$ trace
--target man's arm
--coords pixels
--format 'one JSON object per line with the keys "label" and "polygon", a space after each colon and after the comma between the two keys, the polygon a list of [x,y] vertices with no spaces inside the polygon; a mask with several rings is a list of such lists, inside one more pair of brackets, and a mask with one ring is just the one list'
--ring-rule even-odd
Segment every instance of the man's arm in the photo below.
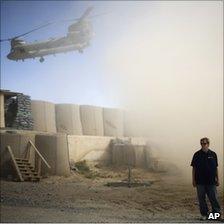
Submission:
{"label": "man's arm", "polygon": [[219,186],[219,180],[218,167],[216,170],[216,177],[215,178],[216,182],[216,186]]}
{"label": "man's arm", "polygon": [[215,175],[216,186],[219,186],[219,180],[218,167],[218,159],[216,154],[215,153],[216,167],[217,167],[216,170],[216,177]]}
{"label": "man's arm", "polygon": [[192,167],[192,183],[193,187],[196,187],[195,174],[195,169],[196,168]]}

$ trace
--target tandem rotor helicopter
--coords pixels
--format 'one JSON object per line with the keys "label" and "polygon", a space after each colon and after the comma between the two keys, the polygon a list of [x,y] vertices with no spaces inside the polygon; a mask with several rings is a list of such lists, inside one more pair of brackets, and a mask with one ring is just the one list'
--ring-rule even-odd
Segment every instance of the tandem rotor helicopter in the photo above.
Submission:
{"label": "tandem rotor helicopter", "polygon": [[[11,38],[5,39],[0,40],[0,42],[6,41],[10,41],[11,45],[11,49],[9,54],[7,56],[8,59],[16,61],[20,60],[24,61],[26,59],[32,58],[34,59],[38,57],[40,62],[44,62],[44,56],[49,55],[54,55],[57,53],[63,53],[71,51],[77,51],[81,53],[83,52],[83,49],[90,45],[90,41],[93,35],[92,26],[90,22],[87,18],[94,7],[90,7],[86,9],[86,10],[80,18],[60,21],[60,22],[73,21],[77,21],[71,24],[68,28],[68,32],[66,36],[59,38],[51,39],[46,41],[30,43],[26,43],[23,39],[20,39],[20,37],[27,35],[35,31],[56,23],[57,22],[51,22],[44,25],[38,27],[20,35]],[[98,16],[100,15],[95,15]]]}

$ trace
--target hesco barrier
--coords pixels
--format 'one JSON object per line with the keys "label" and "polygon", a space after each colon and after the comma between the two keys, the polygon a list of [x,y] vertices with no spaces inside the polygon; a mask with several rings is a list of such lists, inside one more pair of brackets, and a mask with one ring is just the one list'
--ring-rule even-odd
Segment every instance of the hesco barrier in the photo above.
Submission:
{"label": "hesco barrier", "polygon": [[110,108],[103,108],[103,115],[104,131],[104,135],[107,136],[111,136],[122,137],[124,134],[124,126],[123,111],[118,109]]}
{"label": "hesco barrier", "polygon": [[56,117],[56,122],[57,132],[65,133],[73,135],[83,135],[80,115],[79,105],[71,104],[57,104],[55,105]]}
{"label": "hesco barrier", "polygon": [[70,175],[69,157],[68,146],[67,138],[66,134],[54,134],[50,135],[36,135],[35,142],[36,142],[36,146],[37,148],[49,164],[51,167],[51,169],[47,168],[45,164],[42,161],[41,171],[43,176],[44,175],[57,175],[66,176]]}
{"label": "hesco barrier", "polygon": [[82,124],[83,134],[86,135],[102,136],[104,135],[103,122],[103,109],[100,107],[85,105],[81,105],[80,108],[81,122]]}
{"label": "hesco barrier", "polygon": [[136,167],[140,167],[145,168],[143,167],[148,167],[147,160],[148,162],[146,154],[147,153],[146,148],[146,146],[138,145],[134,145],[135,157],[135,165]]}
{"label": "hesco barrier", "polygon": [[[35,145],[35,134],[29,133],[23,133],[25,134],[19,133],[11,133],[3,132],[5,133],[0,133],[0,154],[1,158],[0,162],[1,164],[1,176],[6,176],[10,174],[12,174],[13,170],[12,168],[10,156],[6,148],[6,146],[10,146],[15,157],[20,157],[24,158],[25,154],[26,154],[27,146],[28,141],[31,140]],[[33,165],[34,167],[35,157],[34,150],[31,149],[30,154],[30,159],[31,165]]]}
{"label": "hesco barrier", "polygon": [[42,101],[32,100],[31,103],[32,114],[34,123],[33,130],[38,131],[48,132],[52,132],[55,133],[56,131],[55,112],[55,106],[53,103]]}
{"label": "hesco barrier", "polygon": [[114,145],[112,149],[112,164],[116,166],[124,166],[124,165],[128,166],[145,168],[148,167],[146,156],[146,150],[145,146],[132,145],[118,144],[116,145]]}
{"label": "hesco barrier", "polygon": [[144,136],[144,131],[143,126],[144,128],[144,123],[142,118],[142,114],[138,112],[134,111],[124,111],[124,136],[129,137],[140,137]]}
{"label": "hesco barrier", "polygon": [[71,162],[76,162],[84,160],[88,162],[99,162],[107,164],[113,164],[119,166],[131,164],[133,166],[144,167],[147,160],[145,156],[145,148],[147,139],[143,138],[119,138],[120,141],[129,141],[130,144],[126,145],[122,144],[118,144],[115,148],[113,142],[118,140],[114,137],[92,136],[82,136],[68,135],[68,139],[69,157]]}
{"label": "hesco barrier", "polygon": [[116,166],[135,166],[135,153],[134,146],[129,144],[117,144],[112,147],[112,164]]}
{"label": "hesco barrier", "polygon": [[147,146],[147,139],[145,138],[138,138],[132,137],[134,138],[124,138],[114,139],[111,143],[111,148],[112,152],[111,154],[112,160],[112,164],[116,166],[123,166],[123,165],[135,167],[148,168],[150,164],[149,155],[149,150]]}

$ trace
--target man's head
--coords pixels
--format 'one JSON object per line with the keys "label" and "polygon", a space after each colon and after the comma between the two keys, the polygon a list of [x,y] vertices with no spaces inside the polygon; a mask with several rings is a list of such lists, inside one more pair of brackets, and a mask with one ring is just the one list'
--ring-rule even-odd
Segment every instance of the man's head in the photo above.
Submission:
{"label": "man's head", "polygon": [[209,148],[209,144],[210,142],[208,138],[206,137],[205,137],[200,140],[201,147],[202,145],[202,150],[207,151]]}

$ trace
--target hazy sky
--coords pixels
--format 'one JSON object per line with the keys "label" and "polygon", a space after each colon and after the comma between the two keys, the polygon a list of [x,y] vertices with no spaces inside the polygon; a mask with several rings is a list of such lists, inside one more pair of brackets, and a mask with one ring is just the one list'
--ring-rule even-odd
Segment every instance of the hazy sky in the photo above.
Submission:
{"label": "hazy sky", "polygon": [[[131,34],[127,32],[132,25],[138,19],[141,25],[141,19],[150,17],[151,10],[156,12],[158,7],[152,2],[118,2],[94,1],[90,2],[86,1],[82,2],[76,1],[1,1],[1,38],[11,37],[25,32],[47,22],[52,21],[70,18],[75,18],[80,16],[88,6],[94,6],[93,15],[108,12],[110,14],[92,19],[95,34],[90,47],[86,48],[83,54],[75,52],[46,57],[44,63],[39,63],[39,59],[22,61],[17,62],[8,60],[6,57],[10,49],[10,44],[6,42],[1,43],[1,84],[2,88],[27,93],[34,99],[43,99],[60,103],[65,102],[82,103],[112,106],[118,106],[122,104],[113,95],[113,88],[109,80],[105,83],[106,72],[104,68],[105,64],[107,50],[112,49],[112,45],[118,44],[121,37],[127,34],[128,40]],[[65,23],[52,26],[35,32],[23,38],[28,42],[38,40],[44,40],[53,37],[60,37],[66,35],[69,23]]]}
{"label": "hazy sky", "polygon": [[[93,19],[93,25],[96,35],[93,39],[91,46],[85,49],[84,54],[74,52],[46,57],[46,61],[42,64],[37,60],[30,59],[24,62],[11,61],[5,58],[11,47],[8,42],[1,43],[1,88],[19,91],[29,94],[34,98],[49,100],[55,102],[71,102],[104,105],[124,105],[119,91],[127,93],[123,85],[136,85],[141,86],[141,94],[151,95],[156,93],[151,87],[152,82],[162,98],[164,93],[160,92],[160,87],[164,89],[164,83],[168,91],[181,91],[187,97],[179,84],[180,81],[189,81],[195,85],[202,84],[197,82],[202,78],[209,79],[211,70],[214,76],[219,76],[221,67],[221,18],[222,2],[184,1],[141,2],[129,1],[121,2],[117,1],[113,2],[95,1],[91,2],[67,1],[1,1],[1,38],[11,37],[27,31],[45,22],[80,16],[87,6],[94,5],[93,15],[104,12],[111,12],[107,15]],[[65,35],[69,24],[58,24],[33,33],[25,37],[26,41],[42,40]],[[214,77],[213,84],[221,82]],[[190,75],[192,80],[183,80]],[[144,88],[150,81],[150,88]],[[129,88],[132,93],[136,88]],[[135,94],[138,100],[139,93]],[[180,92],[176,95],[180,98]],[[172,88],[175,83],[175,89]]]}
{"label": "hazy sky", "polygon": [[[1,88],[22,92],[30,95],[34,99],[40,99],[58,103],[92,104],[102,106],[117,106],[139,111],[139,116],[134,116],[136,130],[145,124],[144,131],[157,146],[168,151],[170,156],[174,154],[185,156],[186,165],[189,164],[193,151],[198,148],[199,139],[204,136],[210,137],[214,148],[223,156],[223,85],[223,1],[142,1],[116,1],[112,2],[102,1],[85,2],[69,1],[46,1],[42,2],[34,1],[24,2],[2,1],[1,6],[1,38],[10,37],[22,33],[48,21],[77,17],[90,5],[94,6],[93,14],[109,12],[109,14],[101,17],[93,18],[93,25],[95,34],[90,47],[86,48],[83,54],[75,52],[46,57],[44,63],[32,59],[24,62],[14,62],[5,58],[9,50],[9,43],[1,43]],[[43,40],[52,37],[59,37],[66,34],[68,24],[59,24],[36,32],[25,38],[26,41]]]}

